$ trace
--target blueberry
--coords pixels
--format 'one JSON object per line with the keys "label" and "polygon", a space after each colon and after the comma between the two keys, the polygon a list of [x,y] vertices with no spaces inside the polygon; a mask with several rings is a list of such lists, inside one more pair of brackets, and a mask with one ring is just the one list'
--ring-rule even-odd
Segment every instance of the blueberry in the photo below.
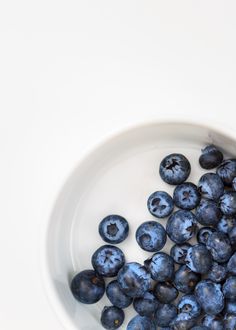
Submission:
{"label": "blueberry", "polygon": [[235,176],[232,182],[232,187],[235,192],[236,190],[236,178]]}
{"label": "blueberry", "polygon": [[106,290],[106,294],[111,303],[115,306],[121,308],[125,308],[129,306],[132,303],[133,299],[125,294],[120,288],[119,284],[118,284],[117,280],[113,280],[115,281],[110,282],[107,287]]}
{"label": "blueberry", "polygon": [[143,250],[151,252],[155,252],[160,250],[164,247],[167,238],[165,229],[164,228],[161,224],[155,221],[149,221],[142,223],[138,228],[136,232],[136,240],[139,245]]}
{"label": "blueberry", "polygon": [[200,325],[201,326],[195,326],[190,329],[192,330],[210,330],[210,328],[209,327]]}
{"label": "blueberry", "polygon": [[236,226],[236,219],[235,217],[223,215],[219,222],[218,221],[217,228],[218,230],[225,233],[226,234],[228,234],[231,229],[235,226]]}
{"label": "blueberry", "polygon": [[186,182],[177,186],[174,191],[173,195],[173,199],[176,206],[182,209],[187,210],[191,210],[193,209],[199,204],[200,200],[200,195],[198,191],[197,186],[192,183],[188,182]]}
{"label": "blueberry", "polygon": [[153,258],[147,259],[144,263],[145,267],[150,271],[152,279],[158,281],[162,282],[167,281],[173,278],[174,272],[174,261],[172,257],[167,254],[163,252],[158,252],[151,257]]}
{"label": "blueberry", "polygon": [[174,283],[176,287],[180,292],[185,293],[191,293],[194,289],[196,285],[200,279],[200,275],[193,272],[185,265],[183,265],[177,270],[175,274]]}
{"label": "blueberry", "polygon": [[187,253],[186,260],[186,265],[194,272],[202,274],[206,274],[210,269],[212,265],[212,258],[211,254],[205,246],[206,245],[201,244],[197,244],[189,248]]}
{"label": "blueberry", "polygon": [[159,170],[160,175],[163,181],[167,183],[172,185],[176,185],[184,182],[189,176],[191,169],[191,168],[190,164],[188,160],[185,156],[181,154],[174,153],[165,157],[161,162]]}
{"label": "blueberry", "polygon": [[129,226],[127,220],[124,218],[118,215],[109,215],[102,220],[99,225],[99,233],[101,237],[105,242],[113,244],[117,244],[123,241],[127,238],[129,230]]}
{"label": "blueberry", "polygon": [[209,279],[214,282],[219,283],[225,280],[225,279],[227,275],[227,269],[224,265],[213,262],[212,266],[210,270],[206,275],[206,278]]}
{"label": "blueberry", "polygon": [[236,276],[231,276],[227,278],[223,286],[223,291],[225,298],[232,301],[236,300]]}
{"label": "blueberry", "polygon": [[224,317],[224,330],[235,330],[236,328],[236,315],[232,314],[226,314]]}
{"label": "blueberry", "polygon": [[203,150],[202,148],[202,153],[199,159],[200,166],[205,169],[212,169],[220,165],[223,160],[223,155],[221,151],[215,146],[211,144],[212,145],[207,145]]}
{"label": "blueberry", "polygon": [[136,315],[136,316],[132,318],[128,324],[127,329],[128,330],[156,330],[156,328],[155,324],[153,320],[145,316]]}
{"label": "blueberry", "polygon": [[164,305],[160,305],[155,314],[155,319],[157,326],[165,327],[170,325],[171,321],[176,317],[177,313],[177,308],[172,304],[162,304]]}
{"label": "blueberry", "polygon": [[174,208],[174,203],[172,197],[167,193],[163,191],[157,191],[153,193],[152,193],[148,199],[147,204],[148,209],[150,213],[154,216],[158,218],[163,218],[169,216],[172,212]]}
{"label": "blueberry", "polygon": [[196,218],[194,214],[190,211],[182,210],[178,210],[171,215],[167,221],[166,230],[169,237],[172,241],[178,244],[180,244],[184,243],[193,237],[196,227]]}
{"label": "blueberry", "polygon": [[172,326],[174,330],[184,330],[191,329],[196,323],[196,319],[191,317],[188,313],[180,313],[175,317],[171,323],[171,327]]}
{"label": "blueberry", "polygon": [[187,313],[192,317],[194,318],[199,316],[201,313],[201,307],[196,298],[193,294],[189,294],[187,295],[183,295],[178,304],[178,309],[179,313]]}
{"label": "blueberry", "polygon": [[223,214],[228,215],[226,216],[231,216],[236,214],[236,191],[228,191],[223,194],[220,199],[220,208]]}
{"label": "blueberry", "polygon": [[236,315],[236,301],[234,301],[226,300],[225,303],[225,307],[224,312],[229,314],[233,314]]}
{"label": "blueberry", "polygon": [[181,264],[185,264],[185,260],[187,253],[188,249],[192,246],[188,243],[184,243],[179,245],[176,244],[171,247],[170,254],[172,258],[173,258],[176,263]]}
{"label": "blueberry", "polygon": [[147,316],[151,317],[159,306],[159,303],[155,296],[150,292],[145,292],[145,293],[143,297],[139,297],[134,299],[133,306],[135,310],[139,315],[143,316]]}
{"label": "blueberry", "polygon": [[140,264],[135,262],[131,262],[124,265],[120,270],[117,277],[117,280],[122,291],[127,295],[131,297],[140,297],[144,295],[147,290],[148,292],[151,288],[151,276],[150,274],[145,267]]}
{"label": "blueberry", "polygon": [[218,200],[221,195],[223,195],[224,191],[224,185],[221,179],[217,174],[213,173],[207,173],[203,175],[202,175],[199,181],[198,185],[198,189],[202,196],[204,198],[212,200]]}
{"label": "blueberry", "polygon": [[197,233],[197,239],[198,243],[200,243],[206,245],[206,243],[210,234],[216,231],[217,230],[211,227],[202,227],[202,229],[201,227]]}
{"label": "blueberry", "polygon": [[109,245],[104,245],[97,249],[92,256],[92,263],[93,267],[98,274],[103,276],[106,277],[112,277],[116,276],[118,272],[124,264],[125,262],[125,257],[122,251],[117,247]]}
{"label": "blueberry", "polygon": [[236,226],[232,228],[229,233],[228,233],[231,245],[234,250],[236,250]]}
{"label": "blueberry", "polygon": [[202,199],[199,205],[196,209],[196,215],[195,213],[198,222],[203,225],[206,226],[213,225],[217,225],[217,224],[222,216],[220,209],[215,201],[210,200]]}
{"label": "blueberry", "polygon": [[210,251],[214,260],[215,261],[221,263],[228,261],[232,253],[232,250],[229,239],[227,235],[221,232],[216,231],[209,236],[206,246]]}
{"label": "blueberry", "polygon": [[224,161],[223,161],[217,170],[217,173],[221,178],[225,185],[230,186],[231,186],[233,180],[236,175],[236,159],[229,159]]}
{"label": "blueberry", "polygon": [[95,303],[101,299],[105,291],[105,283],[102,277],[96,274],[94,270],[84,270],[73,277],[71,284],[71,290],[74,297],[79,301],[85,304],[91,304]]}
{"label": "blueberry", "polygon": [[231,257],[228,262],[227,264],[227,268],[228,272],[234,275],[236,275],[236,251]]}
{"label": "blueberry", "polygon": [[210,330],[224,330],[223,320],[220,316],[212,315],[205,315],[202,321],[202,324],[205,326],[209,327]]}
{"label": "blueberry", "polygon": [[215,315],[219,313],[223,310],[224,306],[224,296],[221,290],[221,285],[213,282],[209,280],[201,280],[196,286],[195,291],[195,295],[200,305],[204,311],[206,313],[210,315]]}
{"label": "blueberry", "polygon": [[170,303],[176,299],[178,295],[178,291],[175,287],[174,285],[169,282],[160,282],[158,283],[157,283],[154,289],[154,294],[160,302],[166,304]]}
{"label": "blueberry", "polygon": [[106,305],[103,310],[101,316],[101,323],[104,328],[109,330],[113,330],[117,329],[123,324],[125,316],[123,310],[115,306],[111,306],[107,307]]}

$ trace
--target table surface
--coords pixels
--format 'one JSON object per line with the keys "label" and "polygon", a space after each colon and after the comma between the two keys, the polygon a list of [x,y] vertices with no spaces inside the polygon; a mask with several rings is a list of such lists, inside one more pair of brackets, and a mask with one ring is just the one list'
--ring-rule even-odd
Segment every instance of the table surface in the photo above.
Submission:
{"label": "table surface", "polygon": [[0,284],[0,328],[5,330],[20,329],[63,329],[47,300],[42,284],[39,260],[41,233],[61,185],[87,149],[113,132],[139,122],[161,118],[202,118],[207,122],[216,121],[227,127],[234,128],[236,101],[236,42],[235,1],[203,0],[131,1],[91,0],[86,1],[20,0],[1,1],[0,8],[0,151],[1,162],[0,193],[1,197],[0,218],[1,223],[0,238],[1,279]]}

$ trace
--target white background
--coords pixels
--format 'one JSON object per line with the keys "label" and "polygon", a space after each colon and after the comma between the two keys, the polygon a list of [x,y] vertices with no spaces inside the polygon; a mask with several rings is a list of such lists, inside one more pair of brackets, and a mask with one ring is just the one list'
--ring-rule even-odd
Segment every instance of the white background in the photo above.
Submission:
{"label": "white background", "polygon": [[56,0],[1,0],[0,6],[0,203],[0,329],[6,330],[13,329],[62,329],[45,296],[40,276],[40,234],[46,222],[54,200],[63,182],[87,149],[110,133],[145,119],[173,117],[201,117],[207,122],[214,120],[225,126],[235,127],[236,93],[236,2],[217,0],[176,1],[84,0],[66,1]]}

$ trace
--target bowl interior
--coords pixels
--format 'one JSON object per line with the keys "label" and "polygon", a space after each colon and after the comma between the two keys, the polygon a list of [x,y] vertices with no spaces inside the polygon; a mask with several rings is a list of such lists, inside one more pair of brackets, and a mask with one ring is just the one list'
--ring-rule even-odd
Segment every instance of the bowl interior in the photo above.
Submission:
{"label": "bowl interior", "polygon": [[[226,135],[218,130],[199,125],[184,123],[155,123],[137,127],[126,131],[112,138],[98,147],[83,160],[74,171],[65,184],[56,202],[48,225],[46,241],[46,276],[47,286],[54,305],[66,328],[88,330],[103,329],[99,323],[101,311],[105,305],[111,305],[105,295],[101,301],[94,305],[84,305],[76,302],[71,293],[69,287],[70,282],[74,274],[82,270],[91,268],[91,256],[98,247],[104,244],[98,233],[98,225],[102,218],[109,214],[119,214],[125,217],[130,225],[130,234],[126,241],[118,245],[125,253],[127,261],[135,261],[142,262],[152,255],[140,249],[135,240],[135,230],[143,221],[156,219],[148,213],[146,205],[148,195],[157,190],[164,190],[172,194],[174,188],[166,184],[160,179],[158,171],[159,164],[163,157],[172,152],[182,152],[190,160],[192,168],[191,174],[188,180],[197,183],[199,177],[203,172],[198,163],[201,148],[208,143],[213,143],[221,147],[227,155],[236,154],[235,141],[232,137]],[[125,310],[126,316],[126,321],[121,329],[126,329],[127,322],[134,313],[131,307]],[[169,241],[163,250],[168,251],[171,244]],[[165,227],[166,219],[160,221]]]}

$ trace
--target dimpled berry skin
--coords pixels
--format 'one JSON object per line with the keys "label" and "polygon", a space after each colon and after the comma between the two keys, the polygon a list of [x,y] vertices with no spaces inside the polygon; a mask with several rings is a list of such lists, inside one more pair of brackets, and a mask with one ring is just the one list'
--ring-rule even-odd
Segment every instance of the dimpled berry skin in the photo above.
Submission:
{"label": "dimpled berry skin", "polygon": [[231,276],[227,278],[223,286],[223,291],[225,298],[231,301],[232,301],[236,300],[236,276]]}
{"label": "dimpled berry skin", "polygon": [[109,245],[104,245],[97,249],[92,256],[92,263],[93,267],[98,274],[103,276],[106,277],[112,277],[116,276],[118,272],[124,264],[125,262],[125,257],[122,251],[117,247]]}
{"label": "dimpled berry skin", "polygon": [[178,244],[182,244],[192,238],[196,229],[196,218],[194,214],[190,211],[182,210],[178,210],[171,215],[167,221],[166,230],[169,237],[172,241]]}
{"label": "dimpled berry skin", "polygon": [[186,263],[185,260],[187,253],[188,249],[192,246],[188,243],[182,243],[184,244],[176,245],[178,244],[173,245],[170,251],[170,254],[172,258],[173,258],[176,263],[180,264],[184,264]]}
{"label": "dimpled berry skin", "polygon": [[204,311],[206,314],[213,315],[219,314],[223,309],[224,307],[224,296],[221,290],[221,285],[213,282],[209,280],[201,280],[196,286],[195,291],[195,295],[201,307]]}
{"label": "dimpled berry skin", "polygon": [[202,227],[202,229],[201,227],[197,233],[197,239],[198,243],[200,243],[206,245],[206,243],[210,234],[216,231],[216,229],[211,227]]}
{"label": "dimpled berry skin", "polygon": [[174,284],[179,291],[183,293],[191,293],[194,289],[196,285],[200,279],[200,275],[191,271],[186,265],[183,265],[176,271],[174,279]]}
{"label": "dimpled berry skin", "polygon": [[213,173],[207,173],[203,175],[202,175],[198,183],[198,189],[202,196],[204,198],[212,200],[218,200],[221,195],[223,195],[224,191],[224,185],[221,179],[217,174]]}
{"label": "dimpled berry skin", "polygon": [[122,291],[127,295],[134,298],[135,297],[142,297],[145,293],[145,292],[150,290],[151,288],[151,276],[150,274],[145,267],[140,264],[135,262],[131,262],[124,265],[120,270],[117,277],[117,280]]}
{"label": "dimpled berry skin", "polygon": [[235,330],[236,328],[236,315],[232,314],[226,314],[224,317],[224,330]]}
{"label": "dimpled berry skin", "polygon": [[107,287],[106,290],[106,294],[111,303],[115,306],[121,308],[125,308],[127,307],[132,303],[133,299],[125,294],[120,288],[120,287],[117,281],[115,280],[111,282],[110,282]]}
{"label": "dimpled berry skin", "polygon": [[123,241],[127,238],[129,231],[129,227],[128,223],[126,219],[118,215],[109,215],[102,220],[99,225],[99,233],[101,237],[105,242],[113,244],[117,244]]}
{"label": "dimpled berry skin", "polygon": [[210,330],[224,330],[223,320],[222,317],[213,315],[205,315],[202,321],[202,325],[209,327]]}
{"label": "dimpled berry skin", "polygon": [[211,254],[205,246],[206,245],[201,244],[197,244],[189,248],[187,253],[186,260],[186,265],[194,272],[202,274],[206,274],[210,269],[212,265],[212,258]]}
{"label": "dimpled berry skin", "polygon": [[212,169],[220,165],[223,160],[223,155],[221,151],[215,146],[211,144],[212,145],[207,145],[203,150],[202,148],[202,153],[199,159],[199,163],[202,168],[207,169]]}
{"label": "dimpled berry skin", "polygon": [[220,199],[220,208],[223,214],[228,215],[226,216],[231,216],[236,214],[236,191],[228,191],[223,194]]}
{"label": "dimpled berry skin", "polygon": [[236,301],[234,301],[226,300],[225,302],[225,306],[224,313],[231,314],[232,314],[236,315]]}
{"label": "dimpled berry skin", "polygon": [[198,317],[201,313],[201,307],[196,298],[193,294],[189,294],[191,295],[183,295],[178,304],[178,309],[179,313],[187,313],[192,317]]}
{"label": "dimpled berry skin", "polygon": [[136,316],[132,318],[128,324],[127,329],[125,330],[156,330],[156,326],[153,320],[145,316],[136,315]]}
{"label": "dimpled berry skin", "polygon": [[133,306],[135,310],[139,315],[143,316],[147,316],[151,317],[159,306],[159,303],[155,296],[150,292],[145,292],[144,296],[143,297],[135,298],[133,304]]}
{"label": "dimpled berry skin", "polygon": [[191,169],[190,163],[189,162],[185,156],[181,154],[174,153],[167,156],[161,161],[159,169],[159,173],[163,181],[164,181],[169,184],[173,185],[177,185],[183,183],[188,177],[190,173]]}
{"label": "dimpled berry skin", "polygon": [[87,304],[91,304],[95,303],[101,299],[105,291],[105,283],[102,277],[96,274],[94,270],[84,270],[73,277],[71,284],[71,289],[72,293],[76,300],[77,300],[82,303]]}
{"label": "dimpled berry skin", "polygon": [[193,209],[199,204],[200,200],[200,194],[197,189],[197,186],[190,182],[186,182],[177,186],[174,191],[173,195],[173,199],[176,206],[182,209],[187,210],[191,210]]}
{"label": "dimpled berry skin", "polygon": [[145,267],[148,269],[151,274],[152,279],[161,282],[167,281],[173,278],[174,272],[174,261],[172,257],[167,254],[163,252],[158,252],[151,257],[153,258],[147,259],[144,263]]}
{"label": "dimpled berry skin", "polygon": [[172,284],[168,282],[160,282],[158,283],[157,283],[154,289],[154,294],[160,302],[166,304],[170,303],[176,299],[178,295],[178,291],[173,284]]}
{"label": "dimpled berry skin", "polygon": [[143,223],[138,227],[138,228],[136,232],[136,240],[139,245],[143,250],[151,252],[155,252],[161,250],[164,246],[166,242],[167,237],[166,232],[163,226],[159,223],[155,221],[148,221]]}
{"label": "dimpled berry skin", "polygon": [[196,323],[197,322],[195,318],[193,318],[187,313],[180,313],[174,318],[170,325],[171,325],[172,328],[170,329],[179,330],[187,330],[192,328]]}
{"label": "dimpled berry skin", "polygon": [[211,200],[202,199],[199,205],[196,209],[196,213],[195,214],[198,222],[202,225],[207,226],[211,225],[216,226],[220,219],[221,219],[222,215],[221,211],[216,202]]}
{"label": "dimpled berry skin", "polygon": [[217,228],[218,230],[225,233],[226,234],[228,234],[233,227],[236,226],[236,219],[235,217],[223,215],[219,222],[218,221]]}
{"label": "dimpled berry skin", "polygon": [[117,329],[123,324],[125,316],[123,310],[115,306],[111,306],[107,307],[106,305],[103,310],[101,316],[101,323],[104,328],[108,330],[113,330]]}
{"label": "dimpled berry skin", "polygon": [[228,262],[227,265],[227,271],[232,274],[235,275],[236,275],[236,251],[231,257]]}
{"label": "dimpled berry skin", "polygon": [[148,209],[150,213],[154,216],[158,218],[163,218],[169,216],[172,212],[174,208],[174,203],[172,197],[167,193],[163,191],[157,191],[153,193],[152,193],[148,199],[147,204]]}
{"label": "dimpled berry skin", "polygon": [[157,326],[161,326],[164,327],[169,326],[172,320],[176,317],[177,313],[177,308],[172,304],[163,304],[156,310],[155,317],[155,321]]}
{"label": "dimpled berry skin", "polygon": [[236,175],[236,159],[229,159],[222,162],[217,169],[217,173],[220,177],[225,185],[230,186],[231,186],[233,180]]}
{"label": "dimpled berry skin", "polygon": [[220,283],[220,282],[224,281],[227,275],[227,269],[225,265],[216,263],[217,262],[213,262],[212,266],[210,270],[206,275],[206,278],[211,280],[216,283]]}
{"label": "dimpled berry skin", "polygon": [[212,255],[214,261],[221,263],[227,262],[231,256],[232,252],[232,247],[231,249],[230,241],[227,235],[221,232],[216,232],[212,233],[209,237],[206,245],[207,247],[210,251]]}

